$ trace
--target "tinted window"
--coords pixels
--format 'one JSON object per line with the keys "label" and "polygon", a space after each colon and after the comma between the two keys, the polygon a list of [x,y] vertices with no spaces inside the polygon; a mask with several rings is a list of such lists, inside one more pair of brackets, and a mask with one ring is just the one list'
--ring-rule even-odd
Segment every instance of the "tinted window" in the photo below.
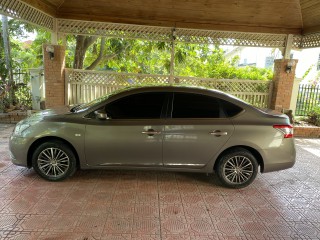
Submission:
{"label": "tinted window", "polygon": [[139,94],[135,94],[125,97],[110,103],[106,107],[106,112],[110,118],[115,119],[145,119],[160,118],[165,94],[163,93],[143,93]]}
{"label": "tinted window", "polygon": [[224,112],[226,113],[227,117],[232,117],[240,113],[243,109],[240,107],[234,104],[224,100],[221,100],[221,102],[223,106]]}
{"label": "tinted window", "polygon": [[220,114],[219,100],[215,98],[203,95],[197,94],[179,93],[175,93],[174,96],[173,109],[172,114],[172,118],[219,118]]}

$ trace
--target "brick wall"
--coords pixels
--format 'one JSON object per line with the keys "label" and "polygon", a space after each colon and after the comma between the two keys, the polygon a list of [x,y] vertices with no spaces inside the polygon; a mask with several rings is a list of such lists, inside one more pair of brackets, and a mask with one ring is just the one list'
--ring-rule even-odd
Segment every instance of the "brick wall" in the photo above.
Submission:
{"label": "brick wall", "polygon": [[49,53],[45,51],[48,44],[44,44],[43,47],[44,74],[45,82],[45,93],[46,97],[45,102],[46,108],[50,108],[65,105],[65,81],[64,77],[65,57],[65,46],[55,45],[50,45],[54,47],[54,58],[50,59]]}
{"label": "brick wall", "polygon": [[297,137],[303,137],[316,138],[320,138],[320,127],[315,127],[309,126],[307,127],[294,127],[294,136]]}
{"label": "brick wall", "polygon": [[295,71],[297,63],[297,60],[293,60],[295,64],[292,67],[292,69],[290,73],[286,73],[286,67],[288,63],[291,60],[287,59],[277,59],[279,60],[275,60],[274,66],[273,91],[270,108],[278,111],[282,111],[284,109],[290,109],[290,105],[293,86],[294,81],[295,77]]}
{"label": "brick wall", "polygon": [[15,111],[8,113],[0,113],[0,123],[16,123],[26,118],[27,116],[27,112]]}

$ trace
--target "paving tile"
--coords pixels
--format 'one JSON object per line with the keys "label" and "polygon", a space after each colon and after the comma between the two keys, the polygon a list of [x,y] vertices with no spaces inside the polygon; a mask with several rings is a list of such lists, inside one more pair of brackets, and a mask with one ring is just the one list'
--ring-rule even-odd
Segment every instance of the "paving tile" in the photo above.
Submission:
{"label": "paving tile", "polygon": [[228,207],[218,207],[220,206],[215,207],[214,205],[210,205],[209,207],[208,205],[206,209],[212,220],[231,220],[235,218],[235,217],[232,210]]}
{"label": "paving tile", "polygon": [[266,235],[268,231],[268,229],[264,224],[264,223],[256,221],[246,221],[238,224],[240,225],[240,226],[245,235],[254,236],[257,238],[260,238]]}
{"label": "paving tile", "polygon": [[161,194],[159,197],[160,204],[164,204],[162,205],[169,204],[176,204],[181,203],[181,198],[179,193],[163,193],[165,194]]}
{"label": "paving tile", "polygon": [[234,215],[238,222],[258,221],[260,220],[258,215],[257,214],[254,210],[253,208],[247,207],[242,207],[241,205],[236,208],[233,208],[232,211]]}
{"label": "paving tile", "polygon": [[5,188],[1,188],[0,193],[0,200],[5,199],[10,199],[12,200],[16,198],[20,193],[21,192],[23,191],[23,188],[15,187],[3,187]]}
{"label": "paving tile", "polygon": [[69,216],[67,217],[63,215],[53,215],[46,227],[46,231],[67,232],[73,232],[73,231],[77,224],[79,219],[79,216]]}
{"label": "paving tile", "polygon": [[271,232],[272,236],[279,237],[277,238],[286,237],[291,237],[294,233],[294,231],[291,226],[284,221],[281,222],[271,222],[265,223],[266,227],[270,230],[268,231]]}
{"label": "paving tile", "polygon": [[32,208],[37,202],[38,200],[36,199],[30,200],[22,198],[18,198],[18,197],[16,198],[8,204],[7,205],[7,206],[0,211],[3,213],[10,213],[25,214],[29,213]]}
{"label": "paving tile", "polygon": [[183,209],[184,207],[184,211],[186,218],[197,218],[210,219],[210,216],[208,208],[203,204],[199,204],[185,205],[184,203]]}
{"label": "paving tile", "polygon": [[11,231],[6,237],[5,239],[10,240],[34,240],[39,238],[41,234],[40,232],[20,231]]}
{"label": "paving tile", "polygon": [[113,234],[103,233],[101,236],[101,240],[131,240],[132,238],[131,239],[131,234]]}
{"label": "paving tile", "polygon": [[138,195],[137,193],[136,199],[136,203],[139,203],[144,204],[142,203],[153,205],[158,205],[159,203],[159,196],[157,192],[156,193],[150,192],[147,193],[141,192]]}
{"label": "paving tile", "polygon": [[105,225],[103,232],[103,235],[112,234],[132,234],[133,220],[132,218],[121,218],[109,217],[106,222]]}
{"label": "paving tile", "polygon": [[160,208],[160,215],[161,219],[166,219],[174,217],[184,217],[184,209],[182,205],[183,204],[167,204],[165,205],[161,205]]}
{"label": "paving tile", "polygon": [[0,217],[0,231],[9,231],[14,229],[19,223],[24,216],[25,215],[15,214],[1,214]]}
{"label": "paving tile", "polygon": [[66,232],[59,232],[45,231],[40,234],[40,236],[36,239],[41,240],[83,240],[96,240],[101,238],[101,234],[99,233],[77,233],[65,231]]}
{"label": "paving tile", "polygon": [[120,204],[114,204],[110,205],[108,211],[109,209],[111,217],[120,218],[128,218],[132,219],[135,213],[135,205],[131,203],[132,204],[128,204],[122,203]]}
{"label": "paving tile", "polygon": [[6,238],[10,233],[12,231],[9,230],[0,230],[0,239],[8,239]]}
{"label": "paving tile", "polygon": [[105,204],[105,203],[89,201],[84,206],[81,212],[81,215],[90,216],[106,216],[110,215],[111,211],[110,208],[110,204]]}
{"label": "paving tile", "polygon": [[313,239],[319,239],[320,237],[320,232],[313,224],[304,222],[305,223],[299,222],[292,223],[294,222],[290,223],[288,223],[293,231],[293,233],[291,236],[291,237],[296,238],[303,236],[306,238]]}
{"label": "paving tile", "polygon": [[190,234],[188,228],[187,222],[185,218],[183,217],[170,217],[172,218],[162,219],[161,217],[161,232],[165,235],[188,235]]}
{"label": "paving tile", "polygon": [[178,234],[162,234],[161,237],[162,240],[189,240],[193,239],[187,231],[186,233]]}
{"label": "paving tile", "polygon": [[51,220],[52,216],[50,215],[30,215],[28,214],[21,219],[19,223],[19,224],[12,230],[17,232],[19,231],[23,231],[40,232],[44,231]]}
{"label": "paving tile", "polygon": [[105,226],[106,221],[107,217],[103,216],[80,216],[73,231],[76,232],[86,232],[93,233],[91,232],[98,233],[102,233]]}
{"label": "paving tile", "polygon": [[146,218],[159,218],[159,208],[158,206],[143,204],[140,203],[135,205],[134,214],[134,218],[141,218],[139,219]]}
{"label": "paving tile", "polygon": [[215,235],[216,231],[213,224],[212,223],[210,218],[198,218],[188,219],[187,217],[187,224],[190,235],[198,235],[211,236]]}
{"label": "paving tile", "polygon": [[159,235],[153,235],[137,234],[132,234],[132,238],[130,239],[135,240],[161,240],[161,236]]}
{"label": "paving tile", "polygon": [[60,215],[79,215],[77,216],[81,215],[86,205],[86,202],[72,202],[68,200],[65,200],[61,202],[55,213],[55,214]]}
{"label": "paving tile", "polygon": [[263,222],[279,222],[283,221],[283,217],[281,215],[277,210],[273,208],[259,207],[255,207],[254,210],[255,212]]}
{"label": "paving tile", "polygon": [[132,233],[136,235],[160,235],[160,220],[156,218],[150,218],[152,219],[144,218],[135,218],[132,227]]}
{"label": "paving tile", "polygon": [[237,221],[233,219],[229,220],[218,220],[218,219],[212,221],[215,228],[217,232],[220,236],[229,237],[239,237],[244,236],[244,234],[240,226]]}

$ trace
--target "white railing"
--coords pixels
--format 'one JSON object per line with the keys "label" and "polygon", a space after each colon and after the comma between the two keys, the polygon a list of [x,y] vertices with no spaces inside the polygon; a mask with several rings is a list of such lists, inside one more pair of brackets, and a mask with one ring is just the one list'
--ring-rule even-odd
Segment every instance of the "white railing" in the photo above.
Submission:
{"label": "white railing", "polygon": [[[75,104],[89,102],[101,96],[112,92],[119,89],[133,85],[170,84],[170,76],[168,75],[139,74],[127,73],[121,73],[105,71],[94,71],[70,69],[65,69],[66,95],[66,103],[70,105]],[[220,90],[232,94],[258,107],[268,107],[272,90],[272,81],[247,80],[227,79],[220,80],[214,79],[189,77],[175,76],[173,79],[173,85],[185,85],[202,86],[208,88]]]}

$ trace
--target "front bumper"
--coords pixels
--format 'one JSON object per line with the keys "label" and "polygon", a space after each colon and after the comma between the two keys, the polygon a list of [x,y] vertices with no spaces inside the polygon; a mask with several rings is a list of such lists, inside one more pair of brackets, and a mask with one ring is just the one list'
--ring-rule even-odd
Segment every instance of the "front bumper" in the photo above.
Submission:
{"label": "front bumper", "polygon": [[32,166],[28,166],[28,150],[30,146],[28,139],[11,135],[9,143],[9,152],[12,163],[19,166],[30,167]]}

